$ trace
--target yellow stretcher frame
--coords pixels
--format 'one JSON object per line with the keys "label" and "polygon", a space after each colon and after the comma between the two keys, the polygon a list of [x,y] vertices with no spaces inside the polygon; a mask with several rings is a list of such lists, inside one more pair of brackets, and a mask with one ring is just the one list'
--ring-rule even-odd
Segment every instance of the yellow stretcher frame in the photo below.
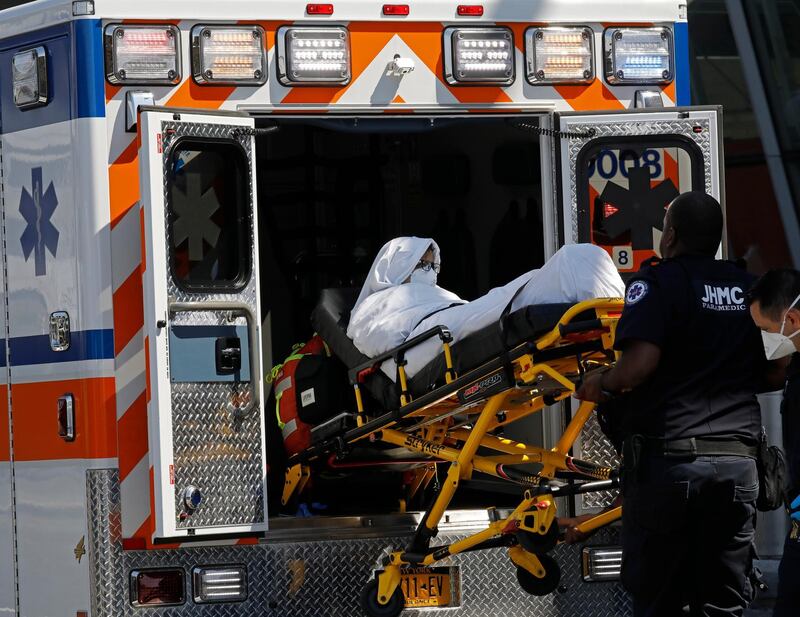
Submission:
{"label": "yellow stretcher frame", "polygon": [[[579,303],[570,308],[550,331],[538,338],[528,351],[512,360],[514,385],[487,398],[481,405],[460,406],[452,401],[453,392],[405,415],[403,410],[412,404],[403,361],[398,362],[401,407],[386,423],[355,438],[394,445],[451,464],[432,505],[425,514],[409,547],[389,554],[377,579],[377,603],[382,607],[389,603],[399,586],[401,569],[410,566],[428,566],[462,552],[500,546],[496,540],[511,537],[507,545],[511,562],[540,581],[547,575],[545,553],[555,545],[557,534],[552,527],[556,519],[556,506],[553,493],[543,481],[553,480],[558,472],[578,473],[592,480],[608,480],[613,475],[613,468],[575,459],[568,454],[596,406],[590,402],[581,403],[554,448],[546,449],[495,436],[490,431],[541,411],[550,404],[569,398],[586,371],[610,368],[617,356],[613,349],[616,326],[624,304],[621,299],[603,298]],[[470,478],[475,471],[519,483],[528,488],[518,506],[504,518],[495,517],[485,529],[447,546],[429,546],[461,481]],[[287,503],[292,494],[302,489],[309,476],[306,462],[294,464],[287,470],[283,501]],[[571,350],[576,338],[588,334],[599,346],[576,356],[552,354],[547,362],[539,359],[548,350]],[[579,526],[579,531],[588,532],[620,519],[622,508],[615,508],[590,519]],[[445,387],[454,385],[457,378],[453,367],[449,336],[441,336],[446,364]],[[362,429],[375,420],[366,414],[358,383],[354,381],[358,426]],[[432,474],[429,464],[421,469],[411,489],[417,490],[429,482]],[[451,427],[453,415],[460,412],[472,417],[471,428],[463,426]],[[542,469],[535,475],[514,470],[512,466],[539,463]],[[584,331],[576,326],[576,318],[592,310],[595,315]],[[401,424],[413,419],[421,420],[408,428]],[[479,454],[479,450],[496,452],[492,455]]]}

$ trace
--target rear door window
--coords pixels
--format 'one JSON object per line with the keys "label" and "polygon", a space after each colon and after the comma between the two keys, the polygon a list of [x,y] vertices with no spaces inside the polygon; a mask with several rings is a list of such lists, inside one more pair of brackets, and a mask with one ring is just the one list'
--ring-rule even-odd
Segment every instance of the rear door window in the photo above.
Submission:
{"label": "rear door window", "polygon": [[171,273],[177,285],[185,291],[194,292],[220,291],[235,292],[241,290],[249,281],[251,270],[251,223],[248,206],[250,189],[249,166],[246,154],[238,144],[232,142],[186,139],[178,142],[173,149],[168,166],[168,239]]}

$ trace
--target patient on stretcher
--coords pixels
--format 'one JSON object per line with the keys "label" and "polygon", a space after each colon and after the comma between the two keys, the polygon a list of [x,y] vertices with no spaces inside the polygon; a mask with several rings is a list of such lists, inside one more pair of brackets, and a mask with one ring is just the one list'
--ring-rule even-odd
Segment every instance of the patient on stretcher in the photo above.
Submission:
{"label": "patient on stretcher", "polygon": [[[540,304],[573,303],[600,297],[623,297],[624,285],[608,253],[599,247],[588,244],[569,245],[562,248],[540,269],[527,272],[504,286],[495,288],[480,298],[469,302],[436,285],[441,259],[438,245],[431,238],[399,237],[385,244],[374,261],[351,314],[347,333],[361,353],[369,357],[375,357],[438,325],[448,327],[455,342],[499,320],[506,309],[513,311],[525,306]],[[408,351],[406,371],[410,378],[440,352],[439,339],[431,339]],[[387,362],[382,369],[394,380],[395,367]]]}

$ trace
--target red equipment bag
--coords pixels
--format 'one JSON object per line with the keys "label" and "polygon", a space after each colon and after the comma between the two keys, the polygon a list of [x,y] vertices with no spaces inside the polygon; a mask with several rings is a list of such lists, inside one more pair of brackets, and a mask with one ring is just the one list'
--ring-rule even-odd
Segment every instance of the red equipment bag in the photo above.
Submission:
{"label": "red equipment bag", "polygon": [[280,365],[273,368],[271,375],[275,393],[277,422],[282,434],[287,455],[291,456],[307,449],[311,444],[311,427],[322,422],[343,410],[347,385],[344,366],[331,355],[327,346],[319,335],[315,335],[306,343],[294,347],[290,356]]}

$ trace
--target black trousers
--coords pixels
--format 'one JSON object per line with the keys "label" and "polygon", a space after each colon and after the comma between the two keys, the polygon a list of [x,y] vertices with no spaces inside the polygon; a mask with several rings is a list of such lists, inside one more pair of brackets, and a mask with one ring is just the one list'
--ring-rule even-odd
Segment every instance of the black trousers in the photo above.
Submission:
{"label": "black trousers", "polygon": [[638,469],[624,472],[623,485],[623,517],[622,540],[623,549],[622,582],[633,597],[635,617],[673,617],[685,614],[707,617],[741,615],[753,596],[751,580],[758,480],[755,461],[742,457],[699,457],[692,459],[674,459],[644,455]]}
{"label": "black trousers", "polygon": [[800,540],[793,540],[787,536],[781,561],[779,567],[777,597],[773,617],[797,617],[800,613]]}

